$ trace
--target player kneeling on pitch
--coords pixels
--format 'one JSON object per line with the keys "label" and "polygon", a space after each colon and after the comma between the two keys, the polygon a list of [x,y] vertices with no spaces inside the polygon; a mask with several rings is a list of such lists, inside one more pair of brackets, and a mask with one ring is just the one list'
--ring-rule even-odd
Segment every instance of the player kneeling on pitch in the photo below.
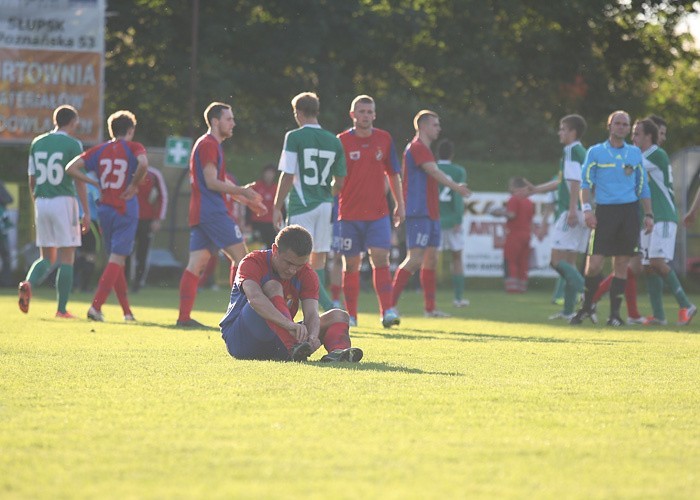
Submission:
{"label": "player kneeling on pitch", "polygon": [[[351,346],[349,334],[349,315],[340,309],[332,309],[319,316],[318,308],[319,284],[317,275],[308,264],[313,244],[310,232],[298,225],[290,225],[279,232],[271,249],[252,252],[246,255],[240,263],[233,285],[229,307],[220,324],[223,338],[231,355],[238,359],[293,361],[304,361],[323,344],[328,353],[321,358],[322,362],[346,361],[357,362],[364,356],[362,350]],[[293,319],[299,308],[300,301],[304,321],[296,323]]]}

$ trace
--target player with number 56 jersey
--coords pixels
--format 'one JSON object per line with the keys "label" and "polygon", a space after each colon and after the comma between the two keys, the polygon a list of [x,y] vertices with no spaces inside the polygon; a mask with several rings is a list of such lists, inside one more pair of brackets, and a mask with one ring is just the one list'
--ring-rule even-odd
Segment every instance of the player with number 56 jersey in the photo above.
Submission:
{"label": "player with number 56 jersey", "polygon": [[[123,310],[125,321],[134,321],[127,297],[127,288],[124,270],[126,257],[132,253],[138,222],[138,201],[135,196],[138,190],[138,185],[147,172],[148,162],[144,145],[132,141],[137,123],[135,115],[129,111],[123,110],[114,113],[108,119],[108,127],[112,140],[92,148],[70,162],[66,169],[67,173],[77,179],[98,186],[101,193],[98,211],[105,248],[109,255],[109,261],[100,279],[92,304],[87,313],[88,318],[95,321],[105,321],[101,308],[113,288]],[[98,175],[99,183],[95,181],[83,172],[83,168]]]}

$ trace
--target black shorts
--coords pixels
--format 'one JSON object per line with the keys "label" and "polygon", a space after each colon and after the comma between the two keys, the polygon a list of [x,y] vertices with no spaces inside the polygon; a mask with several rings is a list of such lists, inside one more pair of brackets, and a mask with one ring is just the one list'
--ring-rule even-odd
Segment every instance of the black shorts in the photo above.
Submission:
{"label": "black shorts", "polygon": [[95,221],[91,221],[90,227],[87,233],[82,235],[82,239],[81,246],[79,249],[83,254],[87,254],[96,253],[97,249],[97,243],[100,236],[100,231],[99,224]]}
{"label": "black shorts", "polygon": [[591,235],[592,246],[589,247],[589,253],[594,255],[613,256],[633,256],[638,253],[640,229],[640,213],[639,202],[615,205],[597,205],[595,213],[598,225]]}

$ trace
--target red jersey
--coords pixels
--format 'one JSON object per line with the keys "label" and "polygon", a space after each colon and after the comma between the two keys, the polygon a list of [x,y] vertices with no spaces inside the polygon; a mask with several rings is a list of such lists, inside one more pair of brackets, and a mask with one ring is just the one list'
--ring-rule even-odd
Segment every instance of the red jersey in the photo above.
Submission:
{"label": "red jersey", "polygon": [[406,147],[403,159],[403,186],[407,217],[428,217],[432,220],[439,220],[439,208],[438,183],[432,176],[428,175],[421,166],[436,161],[430,149],[416,136]]}
{"label": "red jersey", "polygon": [[138,217],[138,200],[134,197],[128,201],[121,198],[121,196],[129,185],[138,166],[137,156],[146,154],[146,150],[142,144],[121,139],[117,139],[93,147],[79,156],[84,160],[86,170],[94,172],[98,178],[101,193],[100,204],[111,206],[120,214],[130,213]]}
{"label": "red jersey", "polygon": [[253,189],[261,195],[263,199],[263,203],[267,209],[267,213],[263,215],[258,215],[251,210],[250,220],[251,222],[272,223],[273,219],[274,198],[276,193],[277,185],[273,183],[269,185],[261,180],[257,180],[253,186]]}
{"label": "red jersey", "polygon": [[506,223],[506,233],[511,234],[516,233],[521,235],[525,234],[529,235],[531,232],[532,220],[534,215],[535,207],[531,200],[525,197],[511,196],[507,202],[506,206],[506,210],[515,214],[514,219],[509,219]]}
{"label": "red jersey", "polygon": [[386,199],[384,178],[400,173],[400,166],[392,138],[389,133],[381,129],[373,128],[370,136],[365,138],[357,136],[353,128],[338,135],[344,149],[347,169],[347,173],[342,190],[339,195],[339,205],[338,220],[354,220],[369,221],[379,219],[389,214],[388,204]]}
{"label": "red jersey", "polygon": [[189,225],[194,226],[199,224],[202,220],[213,214],[227,214],[225,199],[225,194],[208,189],[205,182],[203,171],[204,166],[211,163],[217,168],[217,179],[223,182],[225,181],[225,166],[222,147],[212,134],[205,134],[198,139],[192,151],[190,161],[190,173],[191,193],[189,211]]}
{"label": "red jersey", "polygon": [[168,198],[167,189],[161,172],[153,167],[149,166],[146,174],[138,186],[138,191],[137,195],[139,204],[139,219],[146,220],[164,220],[166,214]]}

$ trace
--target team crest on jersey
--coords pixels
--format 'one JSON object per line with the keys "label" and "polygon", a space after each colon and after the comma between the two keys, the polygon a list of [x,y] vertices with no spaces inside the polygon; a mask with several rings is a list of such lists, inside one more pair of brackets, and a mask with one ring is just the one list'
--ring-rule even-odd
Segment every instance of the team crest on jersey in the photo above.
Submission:
{"label": "team crest on jersey", "polygon": [[360,151],[351,151],[349,154],[349,158],[354,161],[356,161],[360,159]]}
{"label": "team crest on jersey", "polygon": [[382,160],[384,155],[383,156],[383,152],[381,149],[377,149],[377,151],[375,155],[375,157],[377,161],[381,161]]}

